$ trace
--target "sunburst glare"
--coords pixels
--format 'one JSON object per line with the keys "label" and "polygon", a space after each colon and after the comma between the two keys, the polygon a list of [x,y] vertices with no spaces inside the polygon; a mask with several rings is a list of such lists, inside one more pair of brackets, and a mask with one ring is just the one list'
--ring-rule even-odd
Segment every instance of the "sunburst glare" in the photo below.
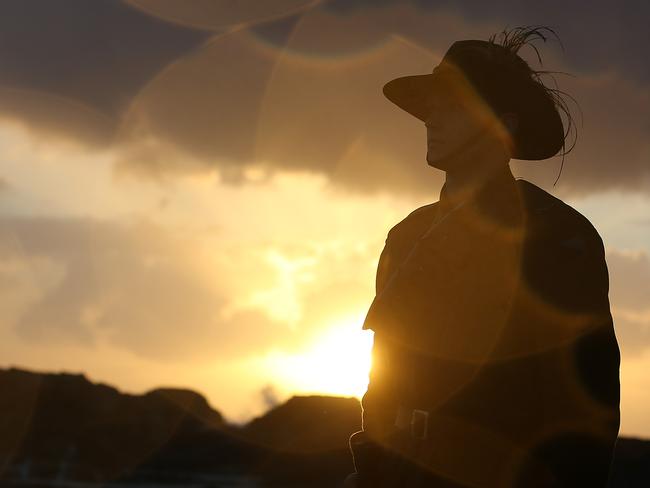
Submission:
{"label": "sunburst glare", "polygon": [[373,338],[372,332],[361,330],[362,317],[354,317],[337,321],[313,342],[305,347],[305,351],[294,355],[274,353],[268,356],[268,364],[285,389],[298,393],[306,393],[361,397],[367,389],[369,372],[371,365],[371,353]]}

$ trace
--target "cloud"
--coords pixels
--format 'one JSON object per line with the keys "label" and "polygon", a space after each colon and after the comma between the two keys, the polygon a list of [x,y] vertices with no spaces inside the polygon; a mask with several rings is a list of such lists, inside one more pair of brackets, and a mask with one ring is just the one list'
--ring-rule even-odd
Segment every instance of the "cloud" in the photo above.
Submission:
{"label": "cloud", "polygon": [[190,362],[258,356],[270,351],[297,352],[325,330],[344,321],[350,325],[371,297],[376,256],[366,245],[349,245],[341,242],[300,244],[273,242],[250,245],[202,245],[201,233],[182,235],[147,221],[123,222],[84,218],[4,217],[0,219],[0,322],[5,325],[1,333],[13,336],[28,344],[43,345],[56,349],[68,345],[81,345],[91,349],[106,345],[126,350],[139,357],[161,362]]}
{"label": "cloud", "polygon": [[632,354],[638,354],[650,348],[650,303],[648,299],[650,295],[650,257],[646,251],[632,252],[624,252],[610,249],[607,254],[607,259],[610,276],[610,298],[616,331],[623,353]]}
{"label": "cloud", "polygon": [[[297,0],[275,5],[273,11],[231,11],[245,23],[226,31],[209,19],[224,5],[214,2],[215,10],[199,16],[208,3],[193,12],[181,3],[132,2],[138,10],[116,2],[98,2],[101,16],[80,0],[58,7],[29,8],[32,2],[10,2],[11,13],[29,28],[21,30],[0,24],[6,42],[1,46],[0,92],[5,116],[20,119],[44,132],[113,148],[119,155],[117,169],[150,178],[181,173],[218,170],[225,182],[245,184],[247,171],[254,167],[268,173],[296,170],[325,175],[333,186],[356,193],[382,192],[425,196],[441,183],[441,173],[426,166],[424,125],[383,98],[380,87],[395,76],[430,72],[454,39],[484,38],[510,24],[547,23],[556,26],[568,49],[564,58],[555,45],[545,46],[545,68],[573,72],[577,78],[559,77],[560,86],[580,101],[585,119],[575,151],[567,157],[558,189],[566,195],[586,194],[614,188],[648,192],[650,181],[648,134],[650,105],[647,95],[648,74],[641,39],[645,28],[633,10],[607,8],[599,1],[585,11],[553,2],[542,5],[512,2],[493,8],[473,1],[427,4],[420,2],[302,2]],[[521,164],[523,177],[539,170],[525,164],[558,168],[558,159],[545,162]],[[52,31],[39,28],[46,20]],[[531,49],[523,54],[532,60]]]}
{"label": "cloud", "polygon": [[381,245],[356,245],[335,239],[328,242],[289,243],[280,241],[257,245],[252,249],[225,255],[224,259],[232,262],[232,268],[240,268],[244,277],[253,275],[246,271],[250,268],[261,270],[266,279],[253,283],[249,279],[242,287],[233,282],[233,288],[239,288],[238,296],[248,297],[238,302],[238,307],[259,306],[277,320],[290,324],[292,331],[287,336],[284,346],[288,348],[298,348],[332,326],[339,325],[343,321],[350,325],[370,302],[374,293],[374,278],[378,256]]}
{"label": "cloud", "polygon": [[1,177],[0,178],[0,194],[4,193],[10,190],[12,186],[5,178]]}
{"label": "cloud", "polygon": [[256,353],[281,341],[281,331],[286,330],[286,324],[275,322],[261,309],[238,309],[226,316],[223,312],[230,300],[225,276],[220,279],[197,257],[202,255],[201,250],[150,223],[125,224],[87,219],[3,218],[0,222],[0,249],[3,265],[0,269],[3,299],[2,322],[11,326],[17,335],[27,342],[50,344],[53,348],[68,343],[95,346],[103,341],[130,351],[139,356],[160,361],[203,360]]}

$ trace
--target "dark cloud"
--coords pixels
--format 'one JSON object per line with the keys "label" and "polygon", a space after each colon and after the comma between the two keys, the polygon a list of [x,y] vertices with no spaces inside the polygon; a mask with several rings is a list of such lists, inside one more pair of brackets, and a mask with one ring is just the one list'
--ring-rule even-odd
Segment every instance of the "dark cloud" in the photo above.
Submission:
{"label": "dark cloud", "polygon": [[[0,290],[6,303],[0,308],[2,324],[11,324],[12,320],[7,314],[12,308],[11,300],[28,305],[14,320],[14,331],[26,341],[49,344],[53,347],[65,343],[80,343],[90,346],[104,340],[130,351],[137,355],[162,361],[195,360],[256,353],[277,344],[287,326],[273,321],[259,309],[241,309],[222,315],[229,299],[224,283],[215,283],[219,279],[206,271],[205,266],[194,257],[197,252],[156,226],[145,223],[130,225],[84,219],[2,218],[0,224],[0,282],[7,285]],[[25,299],[16,289],[26,290],[29,299]]]}
{"label": "dark cloud", "polygon": [[261,2],[257,0],[239,0],[235,2],[228,0],[170,0],[163,1],[157,0],[125,0],[126,3],[147,13],[167,21],[204,29],[222,29],[226,27],[253,23],[286,16],[294,13],[319,2],[319,0],[275,0],[271,2]]}
{"label": "dark cloud", "polygon": [[[178,172],[218,169],[225,180],[241,184],[246,166],[259,165],[269,172],[287,170],[316,172],[325,175],[334,186],[356,192],[380,191],[429,195],[441,183],[441,174],[428,168],[425,161],[425,131],[423,125],[385,100],[380,89],[385,82],[400,75],[430,72],[452,41],[461,38],[484,38],[507,25],[545,23],[557,28],[568,49],[565,58],[553,44],[544,48],[546,68],[575,72],[577,78],[559,77],[560,85],[580,102],[585,118],[575,151],[567,157],[558,188],[566,194],[586,193],[614,188],[647,191],[650,184],[646,135],[650,129],[647,65],[643,51],[647,32],[639,19],[648,8],[645,4],[607,7],[599,0],[584,11],[557,3],[509,2],[498,6],[475,2],[348,2],[322,2],[304,10],[304,2],[295,1],[285,17],[226,32],[200,31],[165,22],[177,14],[154,12],[139,1],[140,11],[111,1],[89,4],[80,0],[59,4],[9,1],[7,9],[23,28],[0,25],[0,58],[9,60],[0,70],[5,113],[48,131],[63,132],[96,144],[114,141],[120,156],[117,168],[147,176]],[[189,15],[186,3],[170,4]],[[538,164],[557,168],[557,159]]]}
{"label": "dark cloud", "polygon": [[[521,25],[547,25],[555,29],[566,48],[565,52],[570,68],[589,74],[612,70],[646,83],[650,82],[650,65],[647,61],[647,47],[650,43],[650,32],[647,28],[647,20],[650,16],[650,3],[643,0],[626,0],[615,3],[604,0],[566,2],[562,0],[550,0],[542,2],[534,0],[508,0],[497,2],[487,2],[480,0],[331,0],[322,4],[322,8],[344,14],[360,9],[365,10],[399,4],[412,4],[425,11],[438,10],[450,10],[471,22],[478,24],[486,22],[501,26],[495,33],[506,27]],[[435,30],[439,25],[431,24],[431,31]],[[403,30],[405,26],[395,26],[398,30]]]}
{"label": "dark cloud", "polygon": [[[409,70],[430,70],[435,58],[430,53],[414,47],[404,40],[391,38],[377,19],[358,17],[350,19],[310,12],[293,24],[290,40],[280,52],[265,36],[259,37],[260,30],[235,32],[216,38],[192,55],[180,60],[150,83],[133,104],[121,132],[126,149],[120,165],[139,171],[151,167],[158,174],[162,163],[151,147],[141,158],[142,134],[154,134],[156,140],[182,148],[185,154],[174,158],[167,149],[160,150],[170,168],[178,167],[177,158],[203,161],[206,167],[217,167],[233,181],[241,181],[237,176],[249,164],[261,164],[272,170],[312,171],[324,174],[334,183],[359,191],[380,190],[409,192],[430,191],[440,176],[428,172],[424,159],[424,126],[404,116],[383,98],[380,87],[387,79]],[[449,33],[455,25],[452,21],[444,33]]]}
{"label": "dark cloud", "polygon": [[[27,119],[29,123],[63,132],[67,129],[91,142],[107,142],[119,118],[142,86],[171,61],[199,45],[207,38],[208,34],[164,22],[114,0],[66,0],[58,2],[44,2],[36,0],[4,0],[0,9],[0,97],[4,113]],[[89,117],[95,130],[80,131],[88,124]]]}
{"label": "dark cloud", "polygon": [[[570,78],[563,78],[563,88],[579,100],[583,117],[581,121],[579,110],[574,110],[578,138],[574,150],[566,156],[558,184],[558,192],[566,196],[578,196],[598,191],[615,190],[650,191],[650,149],[646,138],[650,131],[650,100],[647,95],[647,89],[610,71],[599,76]],[[530,166],[552,165],[554,169],[559,168],[559,156],[546,162],[522,163],[517,166],[524,177]]]}

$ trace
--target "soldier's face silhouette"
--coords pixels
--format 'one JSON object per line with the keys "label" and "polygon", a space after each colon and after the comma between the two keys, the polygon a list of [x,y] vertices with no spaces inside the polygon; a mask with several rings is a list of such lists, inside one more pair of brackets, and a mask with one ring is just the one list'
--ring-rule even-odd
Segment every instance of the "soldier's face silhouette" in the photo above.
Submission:
{"label": "soldier's face silhouette", "polygon": [[433,72],[440,73],[432,87],[431,94],[425,102],[429,115],[425,122],[427,133],[427,161],[430,166],[446,171],[461,169],[460,166],[468,166],[481,164],[480,158],[476,158],[473,150],[477,143],[485,144],[486,140],[500,137],[500,129],[498,120],[458,69],[441,65]]}

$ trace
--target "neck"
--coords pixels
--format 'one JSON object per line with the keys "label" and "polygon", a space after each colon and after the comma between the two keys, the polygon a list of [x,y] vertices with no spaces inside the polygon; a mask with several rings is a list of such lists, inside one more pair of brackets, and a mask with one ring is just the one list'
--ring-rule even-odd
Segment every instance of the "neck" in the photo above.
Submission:
{"label": "neck", "polygon": [[476,167],[468,172],[447,172],[444,185],[445,191],[445,196],[453,200],[464,200],[470,198],[478,193],[486,184],[495,179],[514,179],[514,178],[507,164],[503,166],[494,168]]}
{"label": "neck", "polygon": [[470,198],[480,191],[486,184],[496,178],[514,179],[509,166],[510,156],[503,146],[488,138],[477,138],[473,143],[464,147],[462,151],[454,156],[455,161],[447,166],[444,189],[446,198],[458,201]]}

